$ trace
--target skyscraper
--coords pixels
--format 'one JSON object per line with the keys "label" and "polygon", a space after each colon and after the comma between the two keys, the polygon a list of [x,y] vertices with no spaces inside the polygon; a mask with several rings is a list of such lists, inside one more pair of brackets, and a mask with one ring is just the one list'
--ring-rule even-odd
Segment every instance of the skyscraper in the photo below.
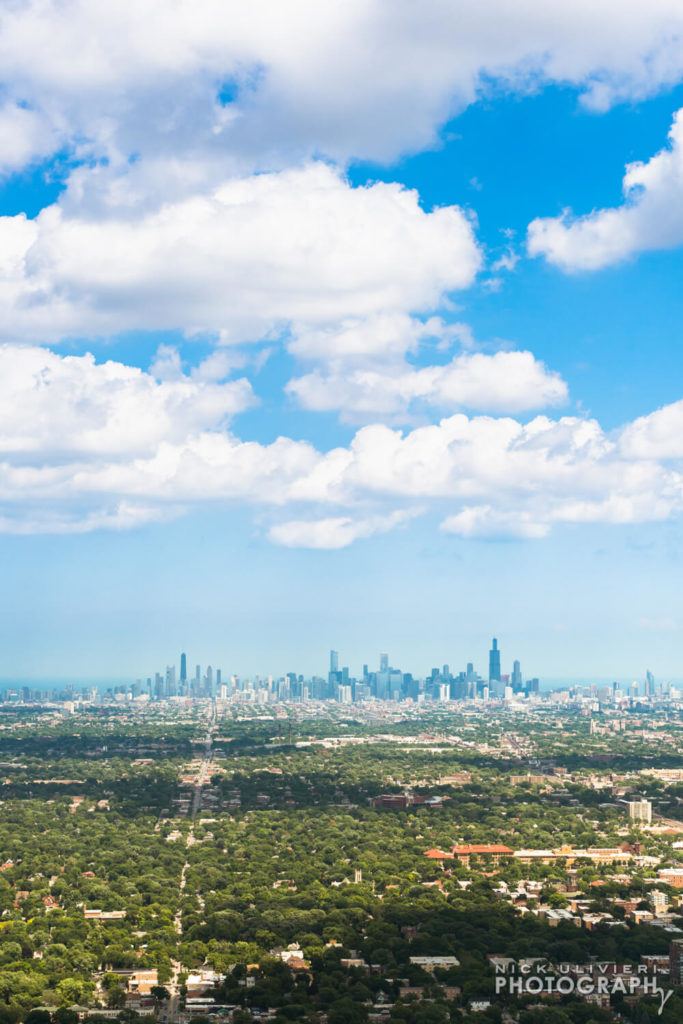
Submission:
{"label": "skyscraper", "polygon": [[498,642],[496,638],[493,638],[492,643],[492,647],[489,653],[489,681],[501,682],[501,671],[500,652],[498,648]]}
{"label": "skyscraper", "polygon": [[520,692],[523,688],[523,680],[520,662],[518,659],[513,662],[513,670],[511,678],[511,684],[514,692]]}
{"label": "skyscraper", "polygon": [[655,696],[655,680],[654,676],[650,670],[647,670],[646,675],[646,694],[649,696]]}
{"label": "skyscraper", "polygon": [[185,684],[187,681],[187,658],[185,653],[183,651],[180,658],[180,680],[181,684]]}
{"label": "skyscraper", "polygon": [[380,671],[384,672],[388,671],[389,665],[389,661],[388,654],[382,653],[380,656]]}
{"label": "skyscraper", "polygon": [[341,674],[339,670],[339,656],[337,651],[331,649],[330,654],[330,667],[328,675],[328,689],[327,696],[333,698],[337,697],[337,688],[341,682]]}

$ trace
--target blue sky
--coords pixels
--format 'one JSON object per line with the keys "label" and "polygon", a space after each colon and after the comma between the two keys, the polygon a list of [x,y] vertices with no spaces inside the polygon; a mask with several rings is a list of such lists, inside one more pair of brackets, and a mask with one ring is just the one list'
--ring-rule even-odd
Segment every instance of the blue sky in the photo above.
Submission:
{"label": "blue sky", "polygon": [[[7,64],[0,101],[0,390],[2,679],[127,678],[151,673],[179,655],[243,674],[323,671],[330,646],[355,670],[388,649],[394,663],[420,674],[437,664],[484,666],[491,634],[500,637],[504,664],[519,656],[526,673],[548,678],[679,677],[681,522],[683,510],[683,370],[679,334],[683,310],[683,126],[683,59],[676,44],[680,27],[664,3],[628,6],[609,57],[598,43],[608,17],[582,5],[548,20],[541,4],[529,3],[524,24],[483,35],[473,6],[460,2],[454,24],[439,4],[425,4],[419,36],[402,4],[387,36],[386,9],[371,3],[372,19],[351,7],[339,24],[321,4],[310,26],[293,18],[276,38],[250,18],[238,24],[208,1],[196,5],[194,47],[186,52],[183,31],[153,2],[144,10],[140,52],[123,46],[111,68],[86,58],[105,53],[112,27],[137,25],[134,4],[27,5],[0,30],[0,53],[22,51]],[[44,63],[21,25],[34,33],[63,29],[57,51]]]}

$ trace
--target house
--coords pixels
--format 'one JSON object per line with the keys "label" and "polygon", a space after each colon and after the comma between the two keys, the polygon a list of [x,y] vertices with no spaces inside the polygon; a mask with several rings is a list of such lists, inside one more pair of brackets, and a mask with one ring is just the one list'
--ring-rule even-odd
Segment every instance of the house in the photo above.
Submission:
{"label": "house", "polygon": [[139,970],[130,975],[128,979],[127,990],[128,993],[134,993],[140,996],[151,996],[151,990],[158,985],[158,973],[156,969],[149,969],[147,970]]}
{"label": "house", "polygon": [[186,985],[187,999],[198,998],[212,992],[215,989],[225,980],[225,975],[209,969],[204,969],[189,974],[186,981]]}
{"label": "house", "polygon": [[291,969],[295,971],[309,969],[310,963],[305,960],[303,952],[299,946],[295,944],[290,944],[286,950],[282,950],[277,954],[282,961]]}
{"label": "house", "polygon": [[424,856],[429,859],[440,861],[454,858],[454,854],[451,852],[447,852],[434,847],[424,852]]}

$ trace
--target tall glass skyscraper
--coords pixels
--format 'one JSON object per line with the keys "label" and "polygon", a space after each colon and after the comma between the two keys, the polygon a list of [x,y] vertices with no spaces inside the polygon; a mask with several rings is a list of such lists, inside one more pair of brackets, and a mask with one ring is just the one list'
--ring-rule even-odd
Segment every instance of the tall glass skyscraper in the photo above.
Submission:
{"label": "tall glass skyscraper", "polygon": [[489,681],[493,681],[500,682],[501,678],[501,671],[500,652],[498,648],[498,642],[496,638],[493,638],[492,643],[492,647],[489,653]]}
{"label": "tall glass skyscraper", "polygon": [[518,692],[523,689],[523,680],[520,661],[516,659],[513,663],[513,670],[511,680],[513,691]]}

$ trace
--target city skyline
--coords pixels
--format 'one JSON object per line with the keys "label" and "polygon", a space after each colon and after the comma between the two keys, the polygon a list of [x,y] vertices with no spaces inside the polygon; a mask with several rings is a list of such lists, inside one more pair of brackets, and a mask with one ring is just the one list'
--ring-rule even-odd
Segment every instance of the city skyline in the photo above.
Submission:
{"label": "city skyline", "polygon": [[[500,696],[510,688],[513,694],[528,692],[547,692],[573,687],[602,686],[609,685],[650,696],[681,681],[676,677],[656,678],[650,669],[623,678],[614,673],[610,677],[582,676],[557,678],[526,675],[518,658],[504,659],[497,637],[493,637],[488,654],[488,671],[479,672],[477,660],[463,660],[459,655],[455,661],[416,670],[408,665],[397,668],[388,652],[381,652],[363,661],[360,667],[344,664],[345,658],[335,649],[329,649],[327,673],[319,666],[312,673],[289,668],[272,671],[238,671],[233,667],[224,670],[222,659],[197,663],[188,670],[188,653],[182,650],[177,659],[145,676],[136,675],[135,684],[139,692],[148,692],[150,696],[218,696],[222,684],[236,680],[261,682],[287,679],[327,681],[330,687],[341,684],[375,681],[382,675],[388,680],[392,673],[421,683],[438,682],[451,684],[450,696],[455,699],[457,683],[475,683],[466,693],[460,688],[457,699],[482,695],[483,686],[494,696]],[[70,678],[74,686],[83,685],[87,678],[54,677],[52,681],[37,679],[0,679],[0,688],[10,689],[15,685],[27,684],[36,686],[68,684]],[[105,678],[89,677],[96,686],[115,684],[129,688],[133,681],[121,674]]]}
{"label": "city skyline", "polygon": [[672,702],[677,710],[681,694],[676,680],[657,680],[649,668],[642,679],[574,681],[541,680],[538,676],[525,676],[519,659],[513,659],[511,672],[502,671],[506,666],[497,638],[492,638],[488,656],[488,674],[480,675],[474,661],[468,661],[464,668],[443,664],[421,672],[413,672],[393,664],[388,652],[380,652],[374,662],[364,662],[359,673],[340,661],[340,652],[330,648],[327,673],[304,674],[293,669],[279,674],[257,673],[244,676],[216,665],[196,663],[192,672],[188,672],[188,654],[184,651],[164,669],[132,681],[110,683],[106,690],[102,684],[81,686],[77,680],[61,686],[54,680],[50,688],[0,680],[0,700],[6,702],[39,703],[43,701],[99,703],[104,700],[162,703],[169,700],[251,703],[334,703],[360,706],[374,702],[411,705],[478,704],[502,704],[519,709],[525,703],[551,700],[557,695],[580,701],[589,698],[606,705],[639,707],[641,703]]}

